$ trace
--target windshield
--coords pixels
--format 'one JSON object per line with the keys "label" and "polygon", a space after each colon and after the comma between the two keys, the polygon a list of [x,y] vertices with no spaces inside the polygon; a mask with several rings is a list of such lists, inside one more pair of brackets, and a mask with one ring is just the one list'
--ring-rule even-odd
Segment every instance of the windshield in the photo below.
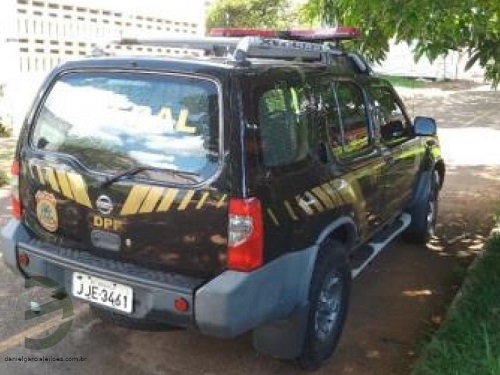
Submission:
{"label": "windshield", "polygon": [[54,85],[40,109],[32,136],[32,145],[38,149],[69,154],[75,157],[86,167],[96,171],[115,174],[140,166],[148,166],[194,173],[203,178],[207,178],[214,174],[218,166],[220,143],[219,105],[217,84],[209,80],[197,78],[159,74],[75,72],[63,75]]}

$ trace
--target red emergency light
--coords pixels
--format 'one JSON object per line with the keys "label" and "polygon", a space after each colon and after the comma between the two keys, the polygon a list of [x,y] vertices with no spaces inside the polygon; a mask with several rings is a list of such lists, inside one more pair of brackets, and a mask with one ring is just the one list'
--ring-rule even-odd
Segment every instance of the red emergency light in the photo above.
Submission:
{"label": "red emergency light", "polygon": [[277,38],[279,33],[275,30],[270,29],[248,28],[212,28],[209,33],[209,36],[216,37],[241,37],[252,36],[268,38]]}
{"label": "red emergency light", "polygon": [[291,40],[313,42],[326,42],[331,41],[336,42],[344,40],[350,40],[358,38],[361,35],[359,29],[354,27],[338,27],[334,28],[308,29],[275,30],[271,29],[247,28],[217,28],[211,29],[209,35],[215,37],[240,37],[253,36],[267,38],[277,38]]}

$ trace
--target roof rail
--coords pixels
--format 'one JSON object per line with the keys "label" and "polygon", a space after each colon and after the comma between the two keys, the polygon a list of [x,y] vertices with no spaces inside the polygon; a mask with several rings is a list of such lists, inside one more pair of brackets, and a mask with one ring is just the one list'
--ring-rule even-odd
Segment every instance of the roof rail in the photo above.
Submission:
{"label": "roof rail", "polygon": [[149,38],[123,38],[111,41],[94,49],[93,55],[106,55],[111,45],[134,46],[148,46],[194,50],[201,50],[205,56],[213,56],[226,57],[237,63],[244,63],[249,58],[294,59],[299,59],[309,61],[320,61],[324,60],[323,54],[332,48],[321,44],[302,41],[280,39],[276,38],[267,38],[255,36],[240,37],[171,37]]}

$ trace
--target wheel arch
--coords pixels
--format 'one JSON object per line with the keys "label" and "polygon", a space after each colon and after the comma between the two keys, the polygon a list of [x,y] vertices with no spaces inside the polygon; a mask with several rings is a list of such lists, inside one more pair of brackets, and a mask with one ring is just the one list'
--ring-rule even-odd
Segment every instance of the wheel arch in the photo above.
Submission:
{"label": "wheel arch", "polygon": [[304,342],[306,330],[306,324],[309,313],[309,302],[308,304],[310,286],[317,260],[321,255],[321,251],[329,248],[324,246],[328,240],[334,239],[345,243],[347,249],[354,244],[355,244],[358,238],[358,234],[354,220],[350,217],[341,217],[330,224],[321,232],[311,249],[310,255],[307,262],[302,262],[303,271],[301,273],[301,287],[296,289],[297,297],[297,303],[290,315],[281,319],[267,323],[256,328],[253,333],[253,345],[259,352],[276,357],[286,359],[292,359],[297,357],[301,353]]}
{"label": "wheel arch", "polygon": [[351,217],[343,217],[336,220],[326,227],[321,233],[316,241],[316,245],[321,249],[321,245],[325,243],[329,239],[334,239],[339,241],[345,244],[348,250],[352,248],[358,240],[358,232],[357,227],[354,221]]}

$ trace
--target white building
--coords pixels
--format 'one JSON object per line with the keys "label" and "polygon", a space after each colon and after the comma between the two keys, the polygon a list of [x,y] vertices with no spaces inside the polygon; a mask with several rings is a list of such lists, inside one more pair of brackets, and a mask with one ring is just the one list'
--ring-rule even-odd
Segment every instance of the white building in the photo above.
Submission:
{"label": "white building", "polygon": [[205,9],[206,5],[204,0],[143,0],[137,1],[115,0],[0,0],[0,85],[6,85],[7,96],[0,103],[0,115],[6,118],[5,109],[17,128],[36,88],[48,71],[65,60],[79,58],[90,54],[95,43],[118,37],[123,33],[127,35],[152,33],[203,35],[205,31]]}
{"label": "white building", "polygon": [[405,43],[391,43],[390,48],[385,60],[381,64],[374,66],[375,71],[385,74],[419,78],[446,79],[471,79],[482,80],[484,76],[484,71],[477,63],[470,69],[466,71],[465,66],[468,60],[468,54],[455,51],[449,51],[448,55],[438,57],[435,61],[431,62],[424,56],[416,63],[414,58],[413,47]]}

